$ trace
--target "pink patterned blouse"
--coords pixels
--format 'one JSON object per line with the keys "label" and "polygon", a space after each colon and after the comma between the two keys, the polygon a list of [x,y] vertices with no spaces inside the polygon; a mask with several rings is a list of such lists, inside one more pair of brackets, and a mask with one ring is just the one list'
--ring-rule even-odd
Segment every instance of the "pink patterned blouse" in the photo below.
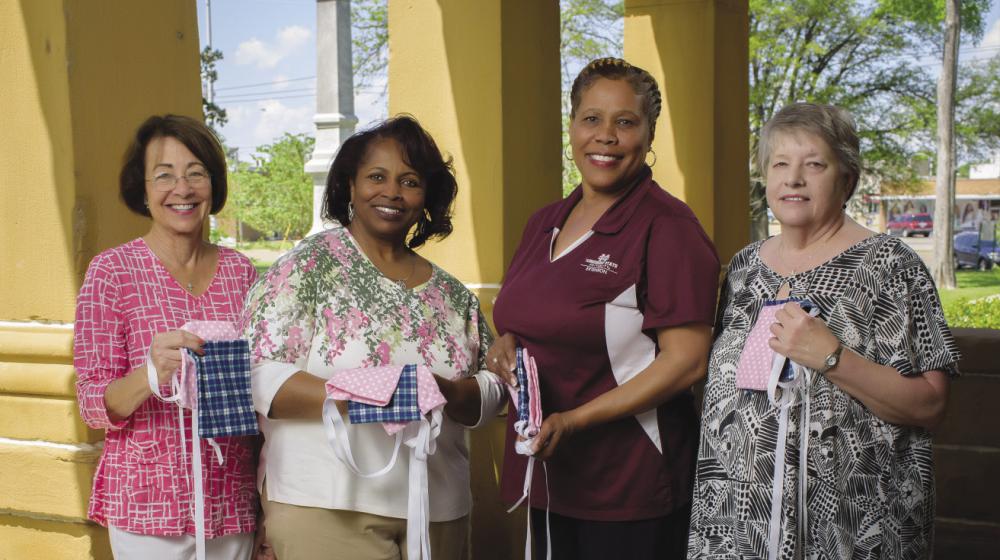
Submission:
{"label": "pink patterned blouse", "polygon": [[[88,516],[98,523],[129,532],[148,535],[175,536],[195,533],[190,444],[190,411],[184,410],[184,427],[188,450],[182,451],[177,406],[150,396],[131,416],[117,423],[109,419],[103,397],[109,383],[146,364],[148,349],[155,334],[177,329],[190,320],[239,321],[246,293],[256,278],[256,271],[248,258],[230,249],[220,247],[217,271],[207,291],[196,297],[183,290],[141,238],[98,254],[90,264],[77,301],[74,344],[74,364],[77,374],[77,391],[81,416],[90,427],[107,429],[104,447],[95,475]],[[254,438],[226,437],[217,439],[225,459],[220,466],[211,447],[202,442],[206,537],[254,531],[257,504]]]}

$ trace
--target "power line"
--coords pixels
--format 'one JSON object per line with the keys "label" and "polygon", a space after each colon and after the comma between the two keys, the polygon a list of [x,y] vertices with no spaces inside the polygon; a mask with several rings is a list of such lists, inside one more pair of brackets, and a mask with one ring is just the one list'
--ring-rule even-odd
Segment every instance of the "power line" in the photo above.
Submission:
{"label": "power line", "polygon": [[[254,94],[246,94],[249,95],[256,95],[256,97],[234,99],[230,97],[226,97],[216,100],[223,105],[228,105],[252,102],[311,97],[315,97],[315,94],[284,95],[296,91],[312,91],[310,88],[306,88],[301,90],[289,90],[275,94],[268,94],[268,92],[261,92]],[[377,89],[363,89],[359,90],[355,90],[355,93],[381,94],[383,90]]]}
{"label": "power line", "polygon": [[266,82],[262,82],[235,86],[229,86],[220,88],[216,88],[216,91],[226,91],[238,89],[244,89],[265,86],[271,86],[288,82],[294,82],[315,79],[315,75],[309,76],[283,80],[274,80]]}
{"label": "power line", "polygon": [[271,92],[251,92],[239,94],[229,94],[220,96],[219,100],[237,100],[243,98],[267,96],[270,94],[281,95],[292,93],[311,92],[315,92],[315,88],[303,88],[283,90],[278,90]]}
{"label": "power line", "polygon": [[300,95],[280,96],[263,97],[258,99],[249,99],[230,101],[223,101],[222,103],[226,105],[233,105],[247,103],[251,103],[263,101],[306,98],[314,98],[315,94],[304,94]]}

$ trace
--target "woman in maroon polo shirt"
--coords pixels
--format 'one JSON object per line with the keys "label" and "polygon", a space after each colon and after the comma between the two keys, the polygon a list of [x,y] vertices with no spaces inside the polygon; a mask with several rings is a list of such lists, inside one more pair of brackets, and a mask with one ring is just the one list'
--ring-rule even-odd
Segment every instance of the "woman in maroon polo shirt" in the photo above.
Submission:
{"label": "woman in maroon polo shirt", "polygon": [[[544,422],[533,441],[535,456],[545,462],[548,484],[542,468],[534,469],[530,502],[536,553],[546,551],[546,506],[551,512],[548,529],[554,558],[681,558],[685,548],[697,438],[697,418],[690,387],[705,376],[716,300],[719,264],[715,249],[689,207],[657,186],[646,163],[662,101],[651,74],[622,60],[607,58],[593,61],[576,78],[571,93],[570,144],[583,183],[567,198],[541,209],[530,219],[496,302],[494,320],[501,335],[487,356],[491,369],[512,384],[516,345],[524,346],[537,360]],[[508,424],[501,493],[505,501],[515,503],[522,493],[527,458],[514,452],[513,413]]]}

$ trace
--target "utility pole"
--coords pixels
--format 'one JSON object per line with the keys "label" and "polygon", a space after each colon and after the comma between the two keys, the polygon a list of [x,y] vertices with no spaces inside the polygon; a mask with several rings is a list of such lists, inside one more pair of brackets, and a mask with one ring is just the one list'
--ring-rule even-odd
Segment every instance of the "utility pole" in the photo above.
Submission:
{"label": "utility pole", "polygon": [[[207,34],[207,48],[210,52],[212,48],[212,29],[211,0],[206,0]],[[207,99],[210,104],[214,102],[214,79],[209,79],[208,84]]]}

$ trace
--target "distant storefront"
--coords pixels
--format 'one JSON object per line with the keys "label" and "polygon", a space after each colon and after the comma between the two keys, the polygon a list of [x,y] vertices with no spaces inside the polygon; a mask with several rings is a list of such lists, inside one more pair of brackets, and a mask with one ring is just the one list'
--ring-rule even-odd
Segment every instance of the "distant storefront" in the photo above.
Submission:
{"label": "distant storefront", "polygon": [[[955,230],[966,229],[978,229],[982,222],[1000,222],[1000,179],[958,179],[956,183],[956,199],[953,214]],[[919,191],[912,194],[887,194],[870,196],[870,201],[877,204],[878,222],[881,230],[885,232],[886,224],[896,216],[902,214],[927,213],[933,217],[935,209],[934,182],[928,181],[923,183]]]}

